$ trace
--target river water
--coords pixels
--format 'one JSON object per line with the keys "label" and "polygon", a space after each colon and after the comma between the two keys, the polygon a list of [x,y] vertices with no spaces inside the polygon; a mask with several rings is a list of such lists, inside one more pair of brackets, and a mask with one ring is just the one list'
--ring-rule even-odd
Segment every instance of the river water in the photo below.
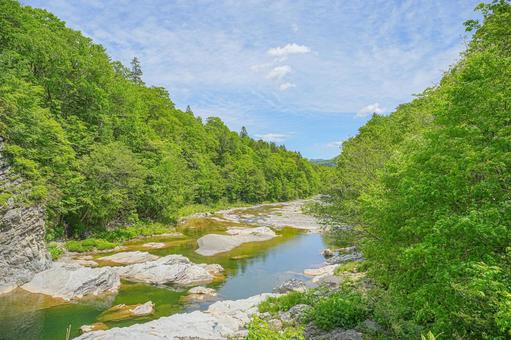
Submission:
{"label": "river water", "polygon": [[[285,227],[277,232],[279,236],[269,241],[249,243],[227,252],[205,258],[195,253],[197,238],[208,233],[221,233],[228,224],[212,219],[198,219],[177,228],[184,236],[180,238],[154,237],[126,243],[130,250],[138,250],[142,243],[151,242],[165,242],[167,247],[148,251],[159,256],[171,254],[182,254],[195,263],[218,263],[225,268],[225,280],[207,285],[217,290],[218,296],[213,300],[198,302],[191,302],[184,299],[187,289],[168,286],[157,287],[145,284],[123,281],[120,290],[117,295],[94,300],[71,303],[66,303],[38,294],[33,294],[17,289],[14,293],[0,295],[0,339],[65,339],[67,329],[71,324],[71,336],[79,336],[79,327],[86,324],[91,324],[101,320],[101,313],[116,304],[141,304],[150,300],[155,303],[155,313],[148,317],[133,318],[120,321],[104,321],[108,327],[121,327],[143,322],[171,314],[199,309],[206,309],[208,305],[218,300],[246,298],[264,292],[271,292],[274,287],[291,278],[297,278],[305,281],[309,280],[302,275],[304,269],[319,266],[324,261],[320,254],[321,250],[328,246],[322,235]],[[104,253],[98,256],[109,255]]]}

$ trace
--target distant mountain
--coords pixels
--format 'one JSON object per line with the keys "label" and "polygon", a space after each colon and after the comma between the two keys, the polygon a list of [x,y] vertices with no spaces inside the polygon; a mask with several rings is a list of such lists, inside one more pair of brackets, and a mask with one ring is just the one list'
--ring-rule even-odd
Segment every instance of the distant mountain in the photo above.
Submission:
{"label": "distant mountain", "polygon": [[310,162],[314,164],[323,166],[334,167],[336,166],[336,159],[334,158],[330,159],[311,159]]}

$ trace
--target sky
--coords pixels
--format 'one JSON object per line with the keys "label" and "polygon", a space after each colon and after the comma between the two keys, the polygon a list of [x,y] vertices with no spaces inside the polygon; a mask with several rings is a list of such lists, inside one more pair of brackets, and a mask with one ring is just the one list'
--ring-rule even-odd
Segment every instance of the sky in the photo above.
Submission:
{"label": "sky", "polygon": [[203,117],[218,116],[232,129],[238,131],[245,125],[251,137],[286,145],[288,149],[298,151],[305,157],[328,159],[339,154],[342,141],[354,135],[373,113],[389,114],[401,103],[410,101],[414,95],[436,84],[444,73],[458,60],[470,37],[464,30],[463,22],[478,15],[472,10],[482,0],[341,0],[289,1],[153,0],[21,0],[24,4],[49,10],[67,23],[69,27],[80,31],[105,47],[110,57],[127,65],[135,55],[140,59],[146,84],[167,87],[176,106],[184,110],[188,104],[194,113]]}

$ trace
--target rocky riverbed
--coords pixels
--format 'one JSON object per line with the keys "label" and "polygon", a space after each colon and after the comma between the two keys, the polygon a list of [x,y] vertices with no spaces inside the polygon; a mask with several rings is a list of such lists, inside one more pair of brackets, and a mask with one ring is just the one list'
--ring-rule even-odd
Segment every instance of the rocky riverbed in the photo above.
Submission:
{"label": "rocky riverbed", "polygon": [[[0,322],[6,325],[8,339],[16,333],[19,316],[35,322],[33,331],[42,332],[35,335],[27,331],[24,337],[52,338],[59,337],[71,323],[73,336],[79,335],[79,329],[93,332],[81,337],[87,339],[102,336],[125,338],[124,334],[134,334],[140,338],[140,334],[158,329],[154,338],[190,335],[210,339],[244,334],[244,328],[257,304],[277,287],[284,284],[278,292],[285,292],[288,286],[295,284],[298,291],[321,282],[331,281],[337,264],[328,265],[320,254],[327,244],[319,233],[321,225],[312,217],[304,214],[301,210],[306,201],[290,202],[224,210],[216,213],[197,214],[182,221],[177,228],[163,235],[133,240],[112,251],[80,254],[68,253],[48,269],[36,274],[32,280],[21,286],[22,291],[0,296]],[[43,301],[35,296],[47,296],[44,301],[51,301],[49,308],[34,302],[28,310],[15,296],[28,301]],[[144,309],[151,305],[149,313],[132,313],[139,308]],[[39,325],[35,315],[45,315],[44,324]],[[8,301],[18,307],[10,310],[5,309]],[[291,279],[298,282],[285,284]],[[94,330],[106,330],[103,334]]]}

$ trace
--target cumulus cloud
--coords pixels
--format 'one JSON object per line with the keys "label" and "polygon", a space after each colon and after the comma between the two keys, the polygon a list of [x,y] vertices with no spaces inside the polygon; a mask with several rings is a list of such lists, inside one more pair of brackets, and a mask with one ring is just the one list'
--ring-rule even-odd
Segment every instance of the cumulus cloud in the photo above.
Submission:
{"label": "cumulus cloud", "polygon": [[364,117],[370,115],[374,113],[378,114],[382,114],[385,110],[381,107],[379,103],[372,103],[374,104],[370,104],[362,108],[357,112],[356,116],[359,117]]}
{"label": "cumulus cloud", "polygon": [[287,82],[284,83],[280,84],[279,88],[281,91],[285,91],[291,88],[293,88],[297,86],[293,83]]}
{"label": "cumulus cloud", "polygon": [[289,134],[275,133],[268,133],[264,134],[258,134],[255,136],[265,141],[270,142],[278,143],[283,142],[289,138]]}
{"label": "cumulus cloud", "polygon": [[270,56],[274,57],[283,58],[287,57],[288,55],[297,54],[305,54],[311,52],[311,49],[308,47],[303,45],[299,45],[295,43],[291,43],[281,47],[270,48],[267,52]]}
{"label": "cumulus cloud", "polygon": [[267,79],[281,79],[288,74],[292,72],[292,68],[288,65],[280,65],[282,66],[277,66],[272,69],[266,76]]}

